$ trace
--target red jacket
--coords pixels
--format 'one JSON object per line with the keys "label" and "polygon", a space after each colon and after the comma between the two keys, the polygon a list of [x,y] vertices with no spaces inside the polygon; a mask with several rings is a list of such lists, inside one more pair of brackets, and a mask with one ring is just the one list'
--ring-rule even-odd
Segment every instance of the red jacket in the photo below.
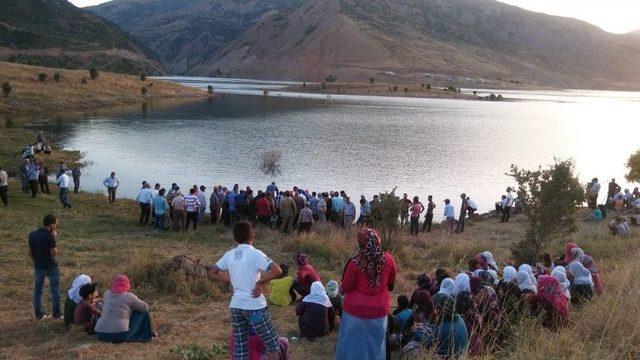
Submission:
{"label": "red jacket", "polygon": [[385,253],[385,261],[379,287],[373,290],[369,285],[368,280],[364,274],[352,260],[347,264],[341,286],[341,291],[345,295],[343,303],[343,310],[351,315],[361,318],[368,319],[375,319],[387,316],[390,308],[390,302],[389,285],[395,284],[396,270],[396,265],[394,259],[390,253]]}
{"label": "red jacket", "polygon": [[271,216],[271,210],[269,202],[265,197],[258,199],[255,204],[256,211],[256,215],[259,216]]}

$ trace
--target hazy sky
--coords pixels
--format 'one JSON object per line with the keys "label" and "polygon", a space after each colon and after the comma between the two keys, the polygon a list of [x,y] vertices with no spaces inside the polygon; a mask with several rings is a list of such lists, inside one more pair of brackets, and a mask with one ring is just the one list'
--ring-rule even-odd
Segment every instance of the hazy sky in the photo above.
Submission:
{"label": "hazy sky", "polygon": [[[607,31],[619,33],[640,29],[640,0],[500,0],[500,1],[522,7],[527,9],[551,14],[578,18],[589,22],[599,26]],[[74,4],[81,7],[102,3],[106,0],[69,0]]]}

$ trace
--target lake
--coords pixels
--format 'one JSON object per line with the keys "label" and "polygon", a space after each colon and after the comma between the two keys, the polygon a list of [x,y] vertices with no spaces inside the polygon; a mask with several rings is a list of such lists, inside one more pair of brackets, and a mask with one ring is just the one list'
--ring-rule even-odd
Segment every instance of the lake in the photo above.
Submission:
{"label": "lake", "polygon": [[[393,189],[424,198],[432,193],[438,205],[437,214],[441,214],[443,198],[451,198],[458,207],[460,193],[465,192],[478,203],[481,211],[488,211],[513,182],[506,174],[512,163],[526,169],[553,163],[554,158],[574,158],[581,181],[586,182],[597,175],[604,189],[610,177],[615,177],[621,186],[628,186],[624,180],[626,158],[639,147],[640,121],[640,93],[592,91],[497,91],[506,97],[520,100],[513,102],[501,102],[331,95],[292,94],[279,91],[286,83],[178,77],[171,80],[202,88],[213,85],[219,95],[212,99],[180,104],[156,103],[143,110],[139,107],[102,114],[84,114],[81,121],[56,123],[48,128],[65,147],[82,151],[91,164],[83,170],[83,190],[104,192],[101,182],[113,169],[121,180],[120,196],[134,198],[143,180],[168,187],[174,181],[184,188],[205,183],[209,191],[217,184],[232,187],[234,183],[260,190],[274,180],[282,188],[300,187],[317,191],[344,190],[354,199]],[[282,151],[281,174],[265,175],[259,168],[261,152],[269,150]],[[269,97],[260,96],[264,88],[271,88]]]}

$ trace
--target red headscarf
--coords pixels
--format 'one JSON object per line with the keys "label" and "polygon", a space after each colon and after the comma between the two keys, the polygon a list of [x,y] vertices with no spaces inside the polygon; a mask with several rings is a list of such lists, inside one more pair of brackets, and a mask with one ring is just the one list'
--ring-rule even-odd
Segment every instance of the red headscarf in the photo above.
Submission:
{"label": "red headscarf", "polygon": [[359,252],[353,259],[357,266],[364,274],[368,281],[369,286],[373,289],[379,288],[385,257],[381,245],[380,237],[373,229],[367,228],[361,228],[357,235],[359,247]]}
{"label": "red headscarf", "polygon": [[299,266],[303,266],[308,264],[309,263],[309,259],[307,255],[303,253],[299,253],[293,257],[293,259]]}
{"label": "red headscarf", "polygon": [[572,242],[566,245],[565,253],[564,262],[568,264],[569,263],[572,261],[572,251],[573,249],[578,247],[578,245]]}
{"label": "red headscarf", "polygon": [[486,258],[479,253],[475,257],[477,261],[478,267],[479,268],[483,270],[488,270],[489,266],[488,262],[487,262]]}
{"label": "red headscarf", "polygon": [[472,293],[472,294],[476,295],[479,291],[480,289],[480,285],[483,281],[482,278],[474,276],[470,278],[470,286]]}
{"label": "red headscarf", "polygon": [[110,289],[111,292],[116,294],[120,294],[125,293],[129,291],[131,287],[130,282],[127,276],[123,274],[117,276],[114,280]]}
{"label": "red headscarf", "polygon": [[555,309],[562,314],[566,316],[568,312],[568,299],[564,295],[563,290],[561,285],[555,277],[547,275],[543,275],[538,277],[538,291],[537,296],[542,299],[552,304]]}
{"label": "red headscarf", "polygon": [[430,293],[426,290],[417,290],[413,295],[412,299],[414,303],[417,307],[418,312],[422,313],[426,320],[430,319],[434,312],[434,305],[432,297]]}

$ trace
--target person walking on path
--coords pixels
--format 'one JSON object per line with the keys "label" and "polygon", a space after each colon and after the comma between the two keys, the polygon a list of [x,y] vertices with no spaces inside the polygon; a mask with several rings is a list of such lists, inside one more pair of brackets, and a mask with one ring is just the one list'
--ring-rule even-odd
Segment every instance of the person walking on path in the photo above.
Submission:
{"label": "person walking on path", "polygon": [[77,165],[72,169],[72,176],[74,184],[74,192],[76,195],[79,191],[80,183],[81,171]]}
{"label": "person walking on path", "polygon": [[[248,359],[249,345],[249,333],[252,329],[260,338],[266,347],[269,360],[280,359],[279,352],[278,336],[268,310],[266,298],[263,294],[262,286],[281,276],[282,269],[261,251],[253,247],[255,235],[252,225],[246,221],[240,221],[233,226],[233,235],[238,247],[229,251],[221,258],[217,262],[209,272],[209,277],[231,285],[233,291],[230,306],[232,333],[234,343],[232,359]],[[262,276],[261,272],[266,272]]]}
{"label": "person walking on path", "polygon": [[451,236],[452,235],[453,227],[455,220],[455,210],[453,206],[450,202],[450,199],[445,199],[444,201],[445,205],[444,210],[445,226],[444,230],[448,232],[449,236]]}
{"label": "person walking on path", "polygon": [[513,190],[510,186],[505,190],[507,191],[506,198],[504,201],[503,212],[502,216],[501,223],[508,222],[510,218],[510,214],[512,206],[514,201]]}
{"label": "person walking on path", "polygon": [[28,239],[29,253],[34,265],[34,283],[33,304],[34,314],[37,319],[41,319],[51,317],[46,315],[42,309],[41,299],[45,277],[49,279],[52,305],[52,317],[59,318],[62,316],[60,306],[59,281],[59,270],[56,258],[58,254],[57,239],[57,231],[58,219],[53,215],[46,215],[43,220],[43,226],[30,233]]}
{"label": "person walking on path", "polygon": [[146,183],[139,192],[139,193],[136,199],[138,203],[141,210],[139,220],[140,225],[146,225],[149,223],[151,210],[151,205],[153,201],[153,197],[154,195],[148,183]]}
{"label": "person walking on path", "polygon": [[431,232],[432,227],[432,223],[434,214],[434,210],[436,206],[434,202],[433,201],[433,196],[429,194],[428,198],[427,209],[425,216],[425,220],[422,229],[423,233],[424,231]]}
{"label": "person walking on path", "polygon": [[0,197],[2,200],[4,206],[8,206],[8,175],[6,171],[0,166]]}
{"label": "person walking on path", "polygon": [[189,194],[184,197],[186,214],[185,231],[187,231],[191,222],[193,223],[193,231],[197,230],[198,215],[200,204],[195,188],[191,188]]}
{"label": "person walking on path", "polygon": [[109,200],[109,203],[114,203],[116,200],[116,195],[117,189],[120,183],[120,181],[115,172],[111,172],[110,176],[108,177],[103,181],[103,185],[107,188]]}
{"label": "person walking on path", "polygon": [[468,208],[467,198],[465,193],[461,193],[460,197],[462,201],[459,215],[459,219],[457,224],[455,232],[458,233],[464,232],[465,219],[467,215],[467,206]]}
{"label": "person walking on path", "polygon": [[68,196],[70,181],[69,176],[64,172],[60,174],[55,183],[59,186],[59,197],[60,201],[63,205],[63,209],[71,209],[72,207],[69,201]]}

